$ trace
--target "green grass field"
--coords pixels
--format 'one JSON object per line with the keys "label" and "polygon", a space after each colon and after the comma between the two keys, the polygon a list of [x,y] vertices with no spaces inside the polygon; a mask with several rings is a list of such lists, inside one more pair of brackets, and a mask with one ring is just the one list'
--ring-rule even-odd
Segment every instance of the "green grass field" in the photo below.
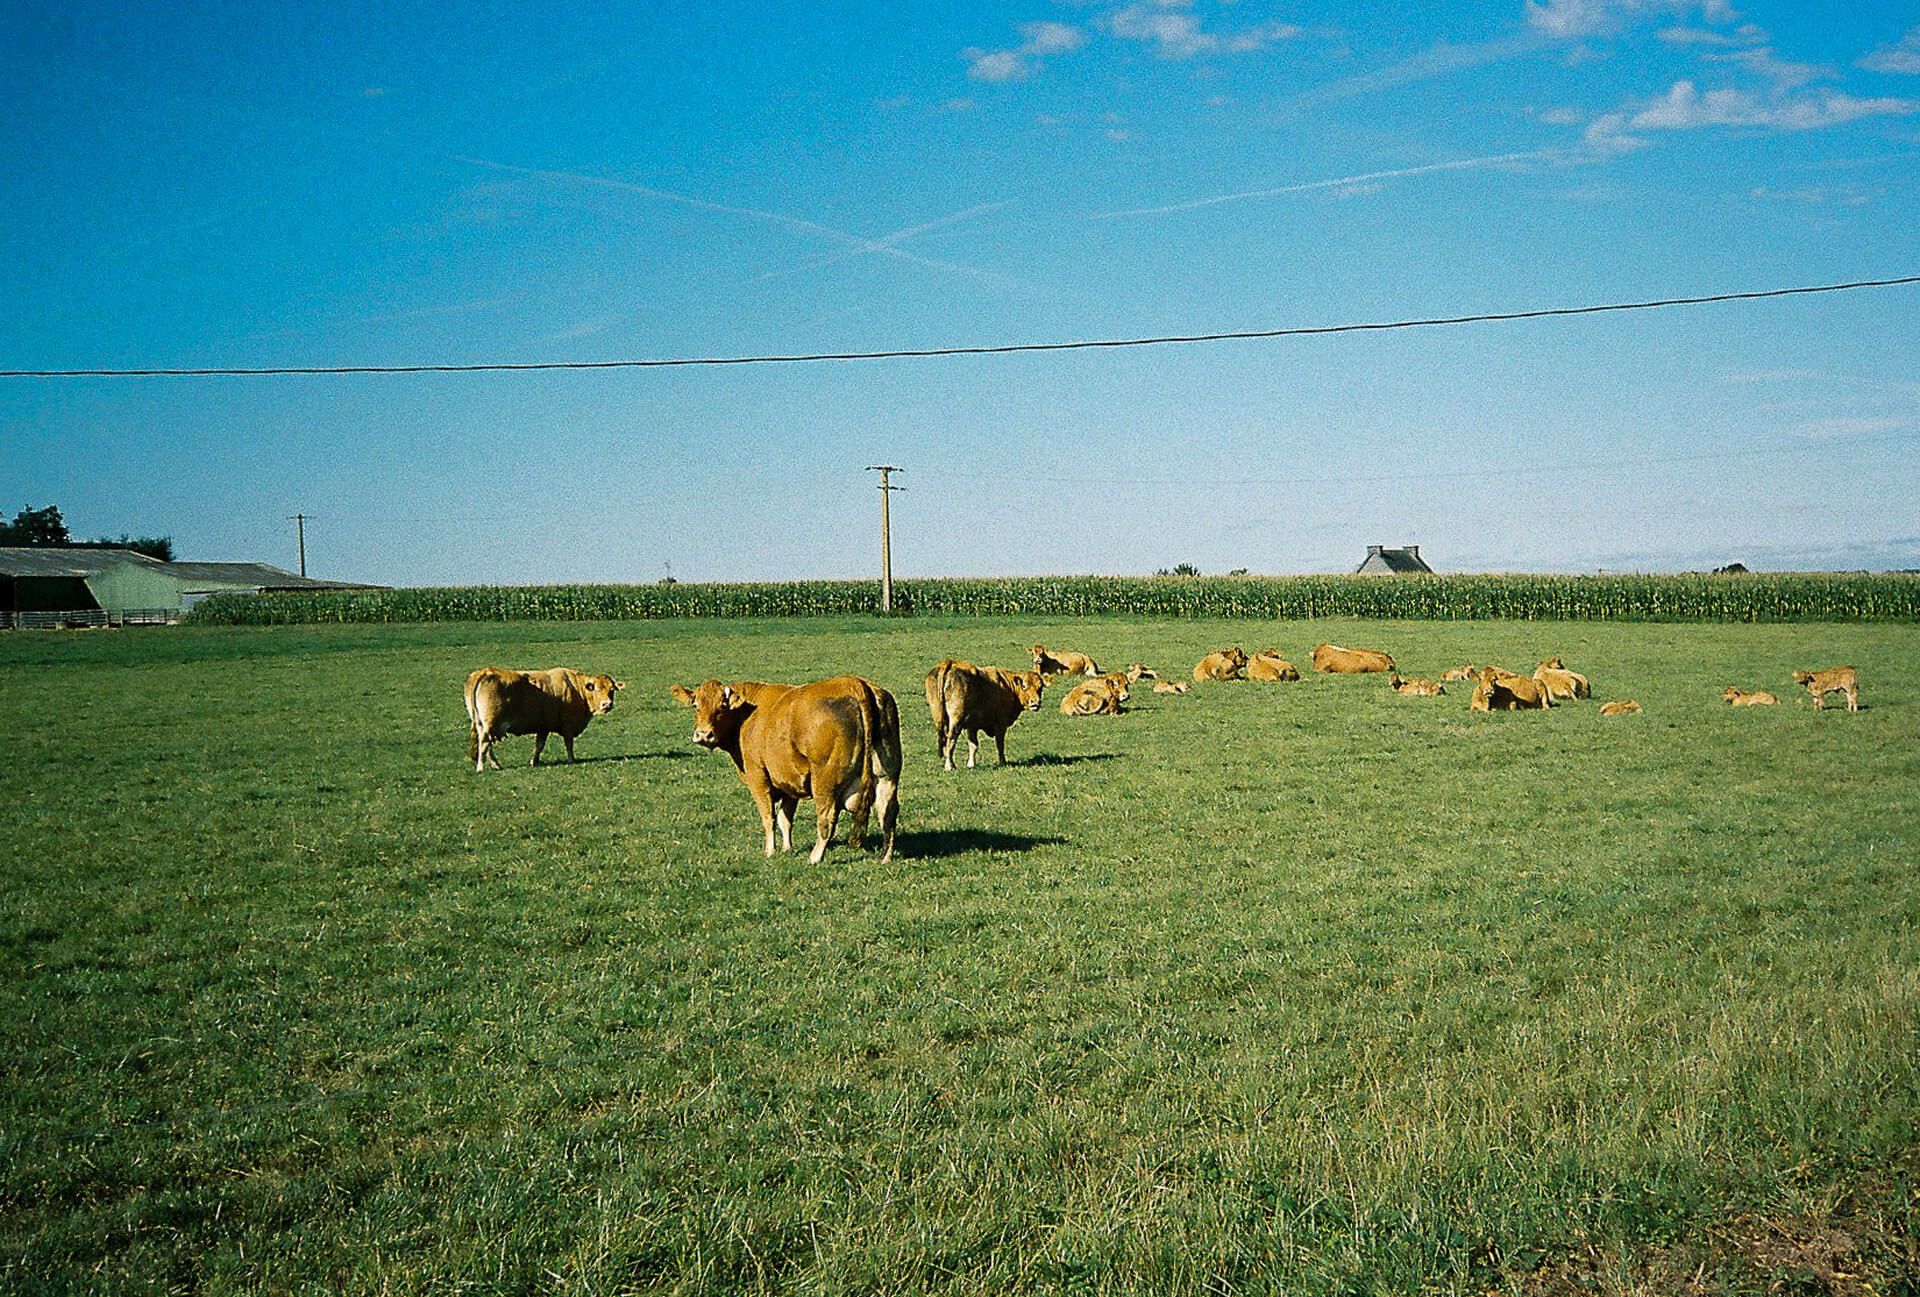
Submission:
{"label": "green grass field", "polygon": [[[1911,626],[863,619],[154,630],[0,636],[0,945],[8,994],[0,1002],[0,1291],[39,1292],[621,1293],[1910,1292],[1920,1262],[1920,632]],[[942,655],[1015,666],[1033,640],[1181,673],[1212,648],[1277,644],[1302,662],[1319,639],[1389,648],[1411,674],[1487,659],[1523,669],[1555,652],[1594,679],[1596,700],[1543,714],[1471,715],[1465,694],[1401,700],[1376,677],[1202,686],[1111,719],[1029,715],[1009,735],[1010,766],[940,771],[920,677]],[[850,850],[762,859],[757,816],[725,757],[697,749],[666,685],[709,677],[799,679],[854,670],[898,696],[908,748],[897,858]],[[581,763],[525,768],[531,739],[503,743],[504,772],[471,772],[460,682],[483,663],[607,670],[630,682],[618,710],[580,738]],[[1865,710],[1814,712],[1789,670],[1857,664]],[[1717,700],[1726,683],[1775,691],[1780,707],[1732,711]],[[1597,700],[1629,695],[1646,713],[1602,721]]]}

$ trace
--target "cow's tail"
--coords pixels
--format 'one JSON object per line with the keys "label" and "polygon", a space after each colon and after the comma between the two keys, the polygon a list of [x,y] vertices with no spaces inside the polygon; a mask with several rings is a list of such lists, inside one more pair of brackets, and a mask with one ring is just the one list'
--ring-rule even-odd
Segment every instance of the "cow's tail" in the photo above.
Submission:
{"label": "cow's tail", "polygon": [[945,753],[949,724],[951,719],[946,696],[953,663],[951,659],[940,661],[925,677],[925,690],[930,714],[936,733],[937,748],[941,754]]}
{"label": "cow's tail", "polygon": [[862,710],[867,729],[868,775],[872,792],[872,803],[879,812],[884,843],[881,858],[883,862],[892,859],[898,818],[898,792],[903,764],[899,717],[896,701],[888,691],[868,682],[867,705]]}
{"label": "cow's tail", "polygon": [[482,672],[475,672],[466,683],[464,691],[464,700],[469,722],[468,732],[469,740],[468,762],[477,762],[479,758],[479,726],[476,695],[478,684],[484,677]]}

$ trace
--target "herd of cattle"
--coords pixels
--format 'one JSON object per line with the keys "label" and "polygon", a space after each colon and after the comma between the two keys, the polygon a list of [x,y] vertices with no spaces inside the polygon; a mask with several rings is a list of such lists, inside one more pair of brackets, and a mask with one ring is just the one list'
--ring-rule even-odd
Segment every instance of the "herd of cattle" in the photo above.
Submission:
{"label": "herd of cattle", "polygon": [[[816,803],[817,838],[809,860],[820,862],[844,812],[850,818],[849,842],[859,846],[876,812],[884,838],[882,861],[893,856],[902,761],[898,707],[890,692],[861,676],[843,675],[802,685],[709,680],[694,689],[674,683],[672,697],[693,711],[695,743],[728,754],[760,811],[766,855],[791,848],[793,816],[803,798]],[[1119,715],[1131,698],[1130,687],[1149,680],[1156,694],[1187,694],[1186,680],[1165,680],[1143,663],[1103,674],[1090,655],[1031,646],[1032,670],[1010,670],[945,659],[924,677],[927,703],[945,770],[955,770],[953,751],[962,733],[968,740],[967,767],[974,767],[982,733],[992,737],[1004,765],[1006,732],[1024,712],[1039,711],[1045,687],[1059,677],[1075,678],[1059,707],[1068,716]],[[549,735],[559,734],[572,761],[574,741],[594,716],[608,713],[625,682],[563,668],[526,672],[489,667],[472,672],[464,689],[470,732],[469,758],[477,771],[500,767],[492,745],[505,735],[533,735],[535,765]],[[1320,644],[1311,651],[1314,671],[1333,674],[1385,674],[1394,692],[1409,697],[1444,696],[1446,683],[1473,682],[1470,706],[1475,711],[1539,710],[1592,696],[1590,682],[1555,656],[1526,676],[1491,665],[1462,665],[1442,673],[1438,680],[1402,677],[1388,652]],[[1300,681],[1300,671],[1274,648],[1250,655],[1236,646],[1206,655],[1192,670],[1193,681]],[[1857,672],[1845,666],[1792,673],[1820,708],[1829,693],[1844,694],[1849,711],[1858,711]],[[1774,694],[1729,686],[1721,696],[1732,706],[1777,704]],[[1604,702],[1603,717],[1640,712],[1637,700]]]}

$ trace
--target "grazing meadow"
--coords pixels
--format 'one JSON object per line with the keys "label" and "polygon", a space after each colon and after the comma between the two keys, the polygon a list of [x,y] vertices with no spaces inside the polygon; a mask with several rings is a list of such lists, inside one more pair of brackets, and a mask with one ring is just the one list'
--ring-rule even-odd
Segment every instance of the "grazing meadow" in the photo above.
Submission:
{"label": "grazing meadow", "polygon": [[[1914,625],[918,617],[164,628],[0,636],[0,969],[0,1290],[15,1293],[1231,1293],[1914,1292],[1920,1257],[1920,642]],[[898,851],[761,856],[758,819],[727,758],[695,747],[670,682],[816,677],[861,672],[897,695],[907,750]],[[1181,698],[1137,686],[1125,716],[1063,718],[1058,684],[1007,736],[1009,764],[941,772],[920,681],[941,656],[1019,667],[1033,641],[1183,678],[1212,649],[1277,645],[1308,672],[1299,684],[1203,683]],[[578,741],[579,763],[506,739],[499,773],[467,763],[461,681],[482,664],[609,671],[629,687]],[[1380,677],[1316,677],[1307,654],[1321,639],[1388,649],[1411,676],[1489,660],[1524,671],[1551,654],[1592,678],[1595,698],[1540,714],[1471,714],[1465,685],[1436,700],[1396,697]],[[1864,708],[1814,710],[1792,669],[1855,664]],[[1726,708],[1723,686],[1773,690],[1778,707]],[[1603,720],[1599,703],[1631,696],[1642,714]]]}

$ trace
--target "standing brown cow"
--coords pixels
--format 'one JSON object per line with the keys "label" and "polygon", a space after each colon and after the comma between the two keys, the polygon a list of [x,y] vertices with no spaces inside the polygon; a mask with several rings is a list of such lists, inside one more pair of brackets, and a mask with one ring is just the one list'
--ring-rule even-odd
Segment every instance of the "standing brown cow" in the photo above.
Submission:
{"label": "standing brown cow", "polygon": [[470,723],[469,757],[478,773],[490,764],[497,770],[501,766],[491,747],[502,736],[532,734],[536,739],[530,764],[536,766],[550,732],[562,736],[569,762],[574,760],[574,742],[593,716],[611,712],[615,693],[625,687],[624,682],[563,668],[529,671],[485,667],[470,673],[463,694]]}
{"label": "standing brown cow", "polygon": [[1004,737],[1023,712],[1039,710],[1045,682],[1041,673],[978,667],[963,661],[945,659],[925,676],[926,696],[945,770],[955,770],[953,751],[962,730],[969,744],[967,768],[975,767],[980,732],[985,731],[995,739],[1000,764],[1005,765]]}
{"label": "standing brown cow", "polygon": [[784,851],[791,848],[792,819],[801,798],[812,797],[817,807],[817,841],[808,859],[816,865],[823,858],[843,809],[851,816],[850,843],[860,846],[872,812],[878,810],[885,841],[881,861],[891,860],[896,832],[902,757],[897,706],[889,692],[858,676],[841,676],[796,687],[746,682],[734,686],[710,679],[693,691],[678,687],[674,692],[694,709],[694,742],[728,753],[760,812],[765,836],[765,855],[774,855],[776,824]]}

